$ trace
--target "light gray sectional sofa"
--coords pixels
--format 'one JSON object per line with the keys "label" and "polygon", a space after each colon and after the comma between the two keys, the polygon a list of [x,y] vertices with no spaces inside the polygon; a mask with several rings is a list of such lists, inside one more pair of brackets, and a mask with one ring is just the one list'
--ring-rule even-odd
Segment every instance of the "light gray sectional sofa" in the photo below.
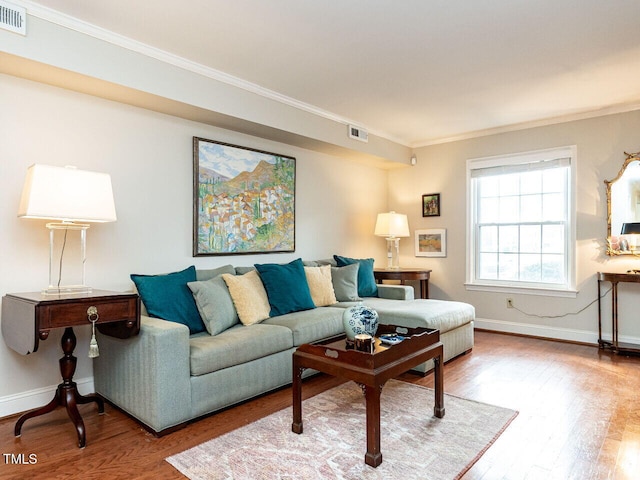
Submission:
{"label": "light gray sectional sofa", "polygon": [[[96,392],[108,401],[134,417],[157,436],[168,433],[195,419],[291,383],[292,379],[292,354],[299,345],[319,340],[343,333],[342,315],[345,308],[357,303],[353,295],[345,297],[344,286],[337,283],[345,280],[334,272],[333,280],[339,302],[333,304],[272,317],[247,326],[237,321],[237,314],[224,291],[217,271],[197,271],[197,284],[208,288],[214,284],[220,293],[220,307],[216,309],[210,297],[208,308],[219,314],[223,312],[232,326],[212,335],[209,331],[190,333],[189,326],[143,314],[139,336],[123,339],[99,335],[100,356],[94,360],[94,378]],[[473,306],[460,302],[414,299],[413,287],[394,285],[378,285],[378,297],[363,298],[363,303],[377,310],[381,323],[392,323],[409,327],[422,326],[439,329],[444,346],[444,362],[473,348],[473,324],[475,313]],[[430,362],[419,366],[418,371],[425,373],[433,366]],[[203,305],[197,304],[201,314],[206,313]],[[223,269],[228,273],[235,271],[229,266]],[[237,269],[243,273],[250,269]]]}

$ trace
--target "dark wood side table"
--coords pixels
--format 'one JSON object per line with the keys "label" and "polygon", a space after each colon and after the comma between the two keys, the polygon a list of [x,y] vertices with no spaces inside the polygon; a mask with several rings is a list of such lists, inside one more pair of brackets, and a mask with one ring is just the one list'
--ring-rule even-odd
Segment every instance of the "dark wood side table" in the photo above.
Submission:
{"label": "dark wood side table", "polygon": [[[636,354],[640,353],[640,345],[628,343],[619,342],[618,337],[619,330],[618,309],[618,282],[640,283],[640,274],[630,273],[614,273],[598,272],[597,276],[598,284],[598,332],[599,336],[598,341],[599,348],[610,348],[616,353],[632,353]],[[610,282],[612,286],[611,302],[612,336],[611,340],[605,340],[602,336],[602,319],[601,296],[601,283],[605,281]]]}
{"label": "dark wood side table", "polygon": [[399,269],[374,269],[374,276],[377,283],[382,283],[383,280],[399,280],[402,286],[407,281],[420,281],[420,295],[422,299],[429,299],[429,282],[431,270],[404,268]]}
{"label": "dark wood side table", "polygon": [[14,431],[16,437],[20,437],[22,426],[26,420],[51,412],[59,406],[64,406],[77,431],[79,448],[85,448],[86,438],[84,423],[76,405],[93,402],[97,403],[99,413],[104,413],[104,401],[95,394],[83,396],[78,392],[76,383],[72,381],[78,359],[73,354],[76,344],[76,337],[73,330],[73,326],[91,325],[90,316],[94,320],[99,331],[104,334],[124,338],[138,334],[140,327],[140,300],[137,294],[130,294],[98,290],[86,294],[60,295],[43,295],[39,292],[8,294],[2,298],[2,320],[1,327],[5,342],[11,348],[24,356],[38,350],[40,340],[46,340],[53,328],[65,328],[61,343],[64,355],[59,362],[63,382],[58,385],[54,398],[46,405],[23,414],[17,421]]}

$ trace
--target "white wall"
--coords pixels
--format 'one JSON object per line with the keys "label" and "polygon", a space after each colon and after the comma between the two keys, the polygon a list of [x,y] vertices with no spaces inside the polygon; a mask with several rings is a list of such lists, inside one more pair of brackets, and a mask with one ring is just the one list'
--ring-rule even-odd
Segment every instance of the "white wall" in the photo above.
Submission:
{"label": "white wall", "polygon": [[[130,273],[157,273],[178,270],[193,264],[202,269],[229,263],[237,265],[330,257],[333,253],[384,258],[384,242],[372,235],[377,213],[387,208],[387,172],[382,170],[319,153],[269,141],[5,75],[0,75],[0,294],[40,290],[48,281],[48,240],[44,221],[18,219],[16,215],[26,168],[33,163],[68,165],[111,174],[118,218],[116,223],[93,225],[88,232],[87,283],[95,287],[120,291],[131,290]],[[296,252],[292,254],[192,258],[192,136],[197,136],[292,156],[297,158],[296,213]],[[0,416],[38,406],[48,400],[60,379],[58,367],[61,331],[54,331],[34,355],[22,356],[0,343]],[[87,358],[89,329],[76,329],[78,366],[75,378],[90,388],[92,372],[91,360]]]}
{"label": "white wall", "polygon": [[[401,242],[401,261],[403,265],[432,268],[431,297],[467,301],[475,306],[479,327],[588,342],[597,341],[597,304],[588,307],[584,312],[559,318],[542,318],[526,316],[513,309],[506,309],[506,297],[513,298],[515,306],[526,312],[544,316],[553,316],[578,311],[597,298],[596,271],[624,272],[630,268],[639,268],[640,260],[632,258],[610,258],[605,255],[606,221],[606,193],[603,181],[616,176],[625,158],[624,151],[633,152],[640,150],[640,111],[506,133],[417,149],[417,166],[389,172],[390,208],[409,215],[410,229],[447,228],[447,258],[414,257],[412,240],[406,239]],[[465,168],[467,159],[557,147],[577,144],[577,285],[579,292],[576,299],[470,291],[465,290],[466,178]],[[635,320],[640,291],[634,284],[621,285],[619,303],[622,335],[640,342],[640,323]],[[422,218],[420,202],[422,193],[441,193],[441,217]],[[604,300],[605,317],[610,319],[610,293]]]}

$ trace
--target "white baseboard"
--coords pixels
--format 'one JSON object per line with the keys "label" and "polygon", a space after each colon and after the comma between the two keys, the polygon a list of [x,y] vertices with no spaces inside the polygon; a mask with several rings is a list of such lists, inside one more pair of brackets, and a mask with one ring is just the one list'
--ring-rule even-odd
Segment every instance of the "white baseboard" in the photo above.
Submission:
{"label": "white baseboard", "polygon": [[[590,331],[570,329],[550,326],[523,323],[481,318],[476,318],[474,322],[475,328],[499,332],[519,334],[545,338],[598,345],[598,335],[597,331]],[[640,338],[636,337],[620,335],[618,340],[621,342],[640,345]],[[603,336],[606,340],[611,338],[610,334],[603,333]]]}
{"label": "white baseboard", "polygon": [[[474,322],[475,328],[507,333],[512,333],[532,336],[553,339],[585,343],[590,344],[597,345],[598,341],[598,335],[597,331],[589,331],[569,329],[549,326],[506,321],[480,318],[476,318]],[[635,340],[640,344],[640,339]],[[623,341],[622,337],[619,341]]]}
{"label": "white baseboard", "polygon": [[[57,385],[53,385],[15,394],[0,397],[0,418],[19,413],[43,406],[50,402],[53,398],[57,389]],[[95,391],[93,377],[81,379],[74,379],[81,394],[87,394]]]}

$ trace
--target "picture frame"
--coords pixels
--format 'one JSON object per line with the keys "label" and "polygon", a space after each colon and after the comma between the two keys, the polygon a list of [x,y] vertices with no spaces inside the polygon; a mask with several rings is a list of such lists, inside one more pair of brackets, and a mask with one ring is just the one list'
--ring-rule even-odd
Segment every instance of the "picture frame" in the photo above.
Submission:
{"label": "picture frame", "polygon": [[446,257],[446,229],[427,229],[423,230],[415,230],[415,257]]}
{"label": "picture frame", "polygon": [[288,156],[193,136],[193,256],[259,254],[295,252],[295,204],[296,158]]}
{"label": "picture frame", "polygon": [[440,200],[440,193],[422,194],[422,216],[427,217],[440,216],[441,205]]}

